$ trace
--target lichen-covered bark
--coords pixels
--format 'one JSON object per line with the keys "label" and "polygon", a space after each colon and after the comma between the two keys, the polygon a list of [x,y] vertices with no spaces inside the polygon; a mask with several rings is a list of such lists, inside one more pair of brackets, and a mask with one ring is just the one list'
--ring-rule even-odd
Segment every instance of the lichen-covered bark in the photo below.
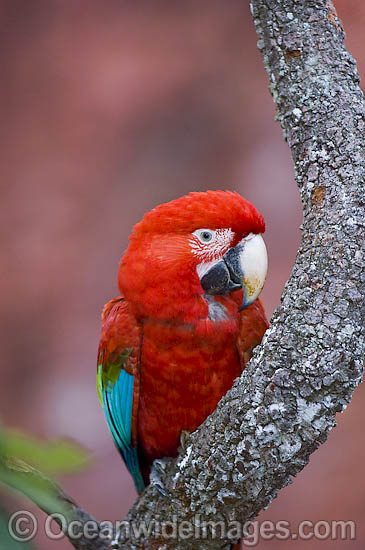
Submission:
{"label": "lichen-covered bark", "polygon": [[[176,515],[180,521],[217,520],[245,522],[255,517],[308,462],[311,453],[326,440],[328,432],[335,424],[335,415],[345,408],[361,379],[364,348],[364,277],[362,251],[364,236],[363,220],[365,108],[355,63],[344,47],[344,33],[331,2],[320,0],[251,0],[252,13],[258,36],[258,42],[270,80],[270,88],[277,107],[277,116],[293,156],[296,178],[303,201],[303,239],[292,274],[285,288],[281,305],[273,316],[270,327],[246,370],[219,404],[217,409],[195,433],[191,435],[179,459],[168,464],[164,484],[171,494],[170,498],[162,497],[154,487],[149,487],[129,512],[128,520],[169,521]],[[141,548],[216,549],[225,547],[227,540],[179,540],[153,535],[141,540],[121,536],[114,548]]]}

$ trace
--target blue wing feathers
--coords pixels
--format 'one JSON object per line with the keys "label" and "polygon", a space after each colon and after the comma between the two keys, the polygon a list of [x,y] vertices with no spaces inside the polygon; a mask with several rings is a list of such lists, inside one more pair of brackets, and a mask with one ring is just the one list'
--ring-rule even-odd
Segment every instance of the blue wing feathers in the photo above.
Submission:
{"label": "blue wing feathers", "polygon": [[132,446],[131,431],[132,414],[133,402],[134,376],[126,372],[121,368],[119,376],[115,383],[108,382],[105,388],[102,379],[102,365],[99,365],[98,372],[98,380],[102,403],[108,424],[112,434],[114,441],[124,460],[128,469],[133,477],[137,491],[141,492],[145,487],[141,473],[138,459],[137,448]]}
{"label": "blue wing feathers", "polygon": [[[133,404],[133,397],[134,381],[134,377],[130,376],[129,375],[128,386],[128,390],[127,401]],[[127,433],[131,434],[131,429],[132,413],[125,418],[125,424]]]}

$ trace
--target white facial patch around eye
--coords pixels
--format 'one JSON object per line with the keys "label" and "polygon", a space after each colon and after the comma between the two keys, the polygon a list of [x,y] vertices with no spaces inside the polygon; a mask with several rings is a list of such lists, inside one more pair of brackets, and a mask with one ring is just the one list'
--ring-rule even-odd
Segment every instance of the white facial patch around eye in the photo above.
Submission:
{"label": "white facial patch around eye", "polygon": [[198,230],[193,233],[193,237],[189,241],[193,254],[202,260],[206,264],[222,257],[224,253],[229,246],[233,239],[234,233],[230,228],[226,228],[222,229],[218,229],[214,231],[214,238],[210,242],[202,243],[195,234],[203,230]]}

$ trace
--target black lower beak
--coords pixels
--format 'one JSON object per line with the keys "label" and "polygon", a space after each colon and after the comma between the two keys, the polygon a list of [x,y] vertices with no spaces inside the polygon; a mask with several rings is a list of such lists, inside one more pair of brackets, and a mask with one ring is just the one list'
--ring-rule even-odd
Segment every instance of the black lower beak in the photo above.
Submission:
{"label": "black lower beak", "polygon": [[226,294],[235,290],[241,288],[241,284],[237,282],[232,279],[230,270],[226,262],[222,259],[217,263],[210,269],[205,273],[201,280],[201,285],[203,289],[207,294],[214,295],[219,295]]}
{"label": "black lower beak", "polygon": [[222,294],[226,294],[239,289],[242,288],[243,275],[240,262],[240,254],[242,250],[242,246],[240,242],[237,246],[228,250],[221,260],[210,268],[201,279],[201,284],[206,293],[214,295]]}
{"label": "black lower beak", "polygon": [[210,268],[201,279],[201,286],[207,294],[216,295],[220,295],[227,294],[233,291],[243,288],[244,294],[243,299],[243,303],[239,311],[244,309],[249,305],[246,299],[245,290],[243,283],[243,274],[241,266],[240,257],[242,250],[242,245],[240,242],[236,247],[229,249],[222,259]]}
{"label": "black lower beak", "polygon": [[237,246],[227,251],[223,258],[227,266],[230,273],[231,280],[237,284],[237,286],[243,289],[243,301],[241,307],[239,308],[239,312],[246,308],[249,304],[246,298],[246,289],[243,283],[243,279],[244,275],[241,267],[240,256],[243,246],[241,242]]}

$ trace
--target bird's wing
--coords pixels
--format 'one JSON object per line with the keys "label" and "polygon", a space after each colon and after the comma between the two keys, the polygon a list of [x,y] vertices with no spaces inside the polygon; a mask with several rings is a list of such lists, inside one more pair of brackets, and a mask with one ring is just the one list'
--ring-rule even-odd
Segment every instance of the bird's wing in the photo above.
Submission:
{"label": "bird's wing", "polygon": [[105,305],[102,315],[102,328],[98,354],[97,377],[98,393],[113,439],[133,478],[137,491],[140,492],[144,489],[144,485],[137,453],[137,420],[140,382],[139,369],[141,342],[141,329],[128,307],[127,303],[121,296],[112,300]]}
{"label": "bird's wing", "polygon": [[253,349],[260,344],[263,336],[269,326],[262,303],[260,299],[256,299],[252,304],[241,312],[239,336],[238,335],[237,346],[241,360],[242,368],[244,368],[246,364],[251,358]]}

